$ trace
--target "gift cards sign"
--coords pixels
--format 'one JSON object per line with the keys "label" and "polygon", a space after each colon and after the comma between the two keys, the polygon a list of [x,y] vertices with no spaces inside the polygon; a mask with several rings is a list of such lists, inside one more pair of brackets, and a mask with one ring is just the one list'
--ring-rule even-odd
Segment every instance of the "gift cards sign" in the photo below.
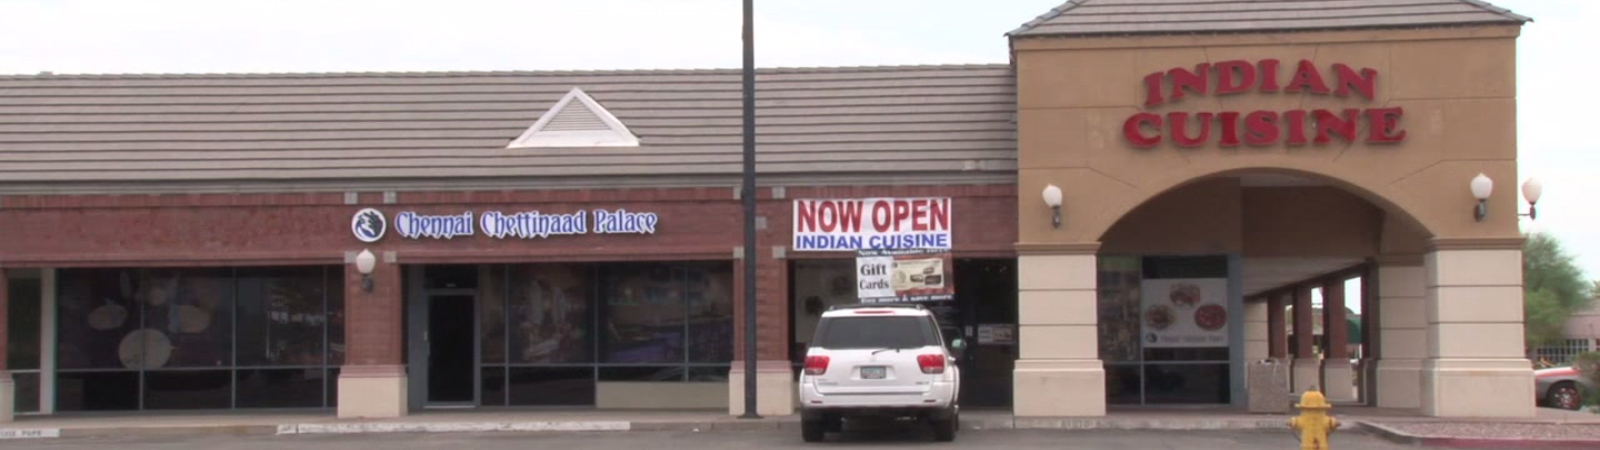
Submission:
{"label": "gift cards sign", "polygon": [[857,251],[857,272],[858,296],[863,303],[947,301],[953,299],[952,258],[948,251],[933,249],[868,249]]}

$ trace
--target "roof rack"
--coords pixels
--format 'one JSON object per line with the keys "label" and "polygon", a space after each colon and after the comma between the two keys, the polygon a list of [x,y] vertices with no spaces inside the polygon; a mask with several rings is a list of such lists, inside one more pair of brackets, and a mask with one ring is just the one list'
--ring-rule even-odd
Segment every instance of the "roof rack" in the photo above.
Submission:
{"label": "roof rack", "polygon": [[919,310],[927,309],[920,303],[863,303],[861,304],[853,304],[831,305],[828,311],[854,309],[877,308],[903,308]]}

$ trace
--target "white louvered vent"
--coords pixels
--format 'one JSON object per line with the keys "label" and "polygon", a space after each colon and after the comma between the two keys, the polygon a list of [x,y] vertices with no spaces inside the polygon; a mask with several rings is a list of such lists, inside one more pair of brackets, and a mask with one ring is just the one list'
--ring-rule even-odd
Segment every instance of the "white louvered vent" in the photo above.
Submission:
{"label": "white louvered vent", "polygon": [[639,140],[630,130],[600,104],[581,90],[575,87],[545,113],[529,128],[509,144],[506,148],[571,147],[596,147],[639,146]]}
{"label": "white louvered vent", "polygon": [[609,131],[610,127],[597,115],[580,102],[573,104],[569,104],[553,117],[542,129],[546,131],[595,131],[604,130]]}

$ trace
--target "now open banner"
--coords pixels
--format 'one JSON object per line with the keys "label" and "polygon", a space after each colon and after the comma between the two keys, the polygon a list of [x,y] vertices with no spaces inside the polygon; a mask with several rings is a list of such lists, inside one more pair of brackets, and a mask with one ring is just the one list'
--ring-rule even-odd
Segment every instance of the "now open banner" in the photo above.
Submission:
{"label": "now open banner", "polygon": [[952,200],[948,197],[925,197],[919,198],[801,199],[795,199],[794,207],[793,251],[847,251],[901,249],[927,249],[950,250],[952,245]]}

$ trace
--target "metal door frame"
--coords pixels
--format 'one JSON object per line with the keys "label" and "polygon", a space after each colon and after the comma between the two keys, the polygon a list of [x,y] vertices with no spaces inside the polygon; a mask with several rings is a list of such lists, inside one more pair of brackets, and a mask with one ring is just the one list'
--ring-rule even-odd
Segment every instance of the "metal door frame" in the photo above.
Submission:
{"label": "metal door frame", "polygon": [[[406,324],[408,345],[408,404],[413,405],[410,409],[476,408],[481,405],[482,386],[481,329],[481,314],[477,311],[479,299],[478,289],[426,289],[425,284],[425,265],[408,266],[408,287],[409,293],[406,303],[408,319]],[[429,402],[429,369],[430,357],[428,335],[430,330],[429,311],[431,301],[434,296],[466,296],[473,309],[472,344],[472,400],[465,402]]]}

